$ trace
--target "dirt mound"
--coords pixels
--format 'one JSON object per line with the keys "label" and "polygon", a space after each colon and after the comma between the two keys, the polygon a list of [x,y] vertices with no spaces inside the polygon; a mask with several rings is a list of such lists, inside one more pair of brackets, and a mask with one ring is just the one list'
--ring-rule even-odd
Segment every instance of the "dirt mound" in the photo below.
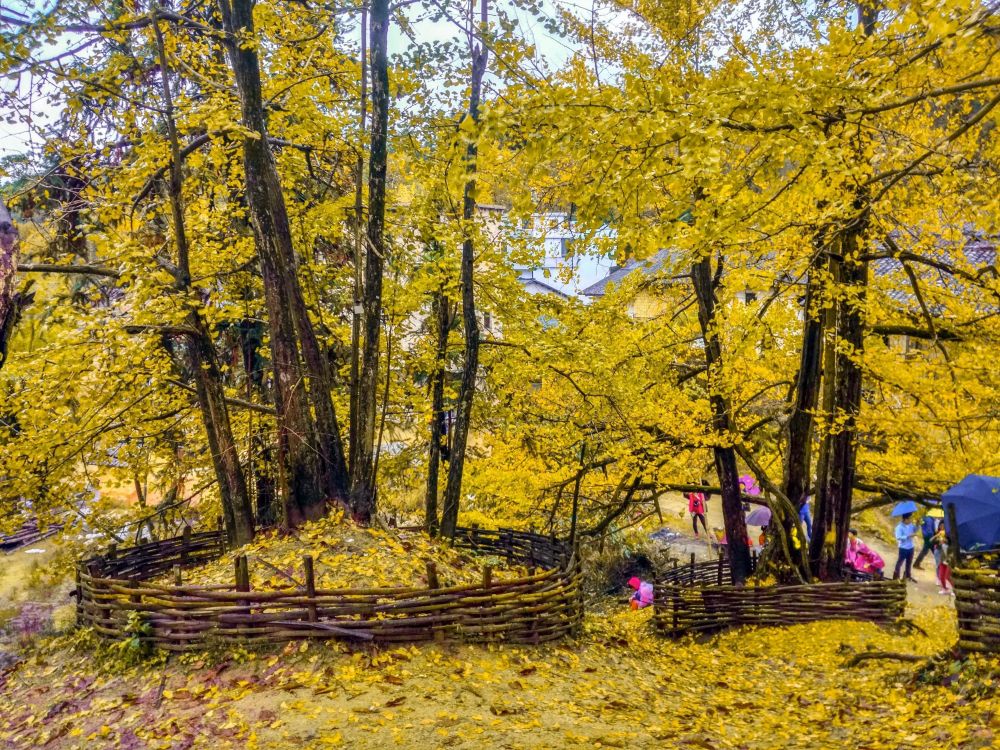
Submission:
{"label": "dirt mound", "polygon": [[304,585],[302,560],[305,555],[313,556],[317,589],[403,587],[427,587],[427,563],[434,562],[440,586],[471,584],[482,581],[482,569],[486,564],[494,568],[493,580],[503,580],[527,575],[526,569],[519,566],[507,566],[504,558],[477,555],[450,547],[445,542],[432,539],[421,531],[389,530],[359,527],[338,512],[323,519],[309,523],[291,533],[271,531],[260,534],[253,542],[201,567],[184,572],[184,582],[202,585],[232,583],[234,579],[234,559],[239,555],[247,554],[252,588],[278,588]]}

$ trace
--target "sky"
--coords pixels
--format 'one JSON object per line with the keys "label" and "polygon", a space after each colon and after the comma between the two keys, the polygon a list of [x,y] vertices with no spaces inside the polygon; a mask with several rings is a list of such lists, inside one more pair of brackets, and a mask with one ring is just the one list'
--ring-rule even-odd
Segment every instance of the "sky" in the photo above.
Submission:
{"label": "sky", "polygon": [[[40,145],[37,129],[51,123],[58,115],[61,104],[49,100],[56,89],[27,74],[18,80],[0,80],[0,92],[7,94],[15,93],[22,104],[15,113],[12,122],[0,118],[0,158],[24,153]],[[565,40],[554,38],[536,17],[508,2],[503,2],[506,11],[517,17],[524,38],[535,46],[545,65],[552,69],[558,68],[573,52]],[[415,25],[417,38],[423,41],[439,41],[461,38],[461,33],[453,22],[422,20]],[[54,0],[0,0],[0,14],[34,15],[52,7]],[[394,26],[390,34],[390,54],[402,52],[411,42]],[[546,0],[542,7],[549,13],[553,12],[555,2],[559,2],[562,7],[589,14],[591,7],[564,0]],[[66,35],[57,44],[50,47],[50,52],[57,52],[67,48],[74,43],[73,35]],[[0,20],[0,33],[12,30],[12,26]],[[581,0],[588,4],[595,0]],[[411,11],[410,16],[418,15]]]}

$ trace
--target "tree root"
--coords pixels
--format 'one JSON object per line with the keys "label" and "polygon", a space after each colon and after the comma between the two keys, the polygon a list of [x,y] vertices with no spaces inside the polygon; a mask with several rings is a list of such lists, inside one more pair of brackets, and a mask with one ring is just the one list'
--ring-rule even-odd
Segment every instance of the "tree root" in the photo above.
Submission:
{"label": "tree root", "polygon": [[928,633],[922,627],[918,625],[912,620],[908,618],[900,618],[896,620],[895,625],[901,629],[915,631],[920,633],[925,637],[929,637]]}
{"label": "tree root", "polygon": [[912,654],[908,654],[893,652],[871,651],[866,651],[855,655],[844,664],[845,667],[854,667],[864,661],[871,660],[892,660],[915,663],[928,661],[927,657]]}

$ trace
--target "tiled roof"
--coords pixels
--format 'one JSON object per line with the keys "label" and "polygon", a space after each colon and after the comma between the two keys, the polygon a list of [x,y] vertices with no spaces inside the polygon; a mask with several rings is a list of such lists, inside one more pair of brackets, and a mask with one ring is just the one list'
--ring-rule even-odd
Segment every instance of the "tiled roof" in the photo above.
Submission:
{"label": "tiled roof", "polygon": [[649,258],[642,260],[631,259],[623,266],[612,271],[608,275],[586,288],[581,292],[584,296],[593,297],[600,297],[610,291],[609,287],[618,285],[628,276],[635,271],[640,270],[647,276],[652,276],[662,271],[667,260],[671,258],[672,254],[670,250],[665,249],[659,251]]}

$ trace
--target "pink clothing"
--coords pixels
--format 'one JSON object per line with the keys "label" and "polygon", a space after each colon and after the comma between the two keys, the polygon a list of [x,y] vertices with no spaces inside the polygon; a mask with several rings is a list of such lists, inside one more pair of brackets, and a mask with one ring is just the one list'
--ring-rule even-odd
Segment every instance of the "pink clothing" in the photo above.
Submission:
{"label": "pink clothing", "polygon": [[703,514],[705,511],[705,497],[703,493],[699,492],[694,492],[686,494],[689,501],[689,512],[694,513]]}
{"label": "pink clothing", "polygon": [[859,540],[849,540],[845,553],[845,559],[846,563],[859,572],[872,573],[881,572],[885,565],[884,560],[876,553]]}
{"label": "pink clothing", "polygon": [[642,581],[634,577],[629,580],[629,585],[637,591],[631,599],[638,602],[639,609],[649,606],[653,603],[654,592],[652,583]]}

